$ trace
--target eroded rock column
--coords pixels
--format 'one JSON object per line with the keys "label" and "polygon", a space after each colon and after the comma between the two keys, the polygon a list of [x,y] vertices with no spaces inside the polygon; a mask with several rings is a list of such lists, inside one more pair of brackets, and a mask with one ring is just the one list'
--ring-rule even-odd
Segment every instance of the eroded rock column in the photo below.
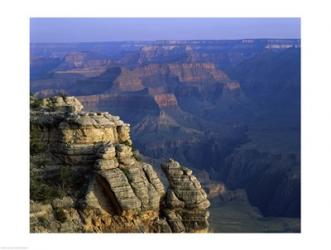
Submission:
{"label": "eroded rock column", "polygon": [[194,175],[192,175],[192,170],[181,166],[178,162],[171,159],[167,162],[162,164],[162,170],[164,171],[169,182],[169,186],[166,197],[163,212],[173,232],[208,232],[209,223],[208,222],[209,213],[207,209],[211,205],[207,198],[207,195],[201,186],[200,183]]}

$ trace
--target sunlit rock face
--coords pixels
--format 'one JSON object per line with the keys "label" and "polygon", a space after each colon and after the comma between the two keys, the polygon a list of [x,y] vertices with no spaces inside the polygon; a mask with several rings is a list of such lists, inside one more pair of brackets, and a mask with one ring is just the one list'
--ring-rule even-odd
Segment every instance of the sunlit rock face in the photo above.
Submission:
{"label": "sunlit rock face", "polygon": [[208,232],[208,222],[209,212],[207,210],[211,203],[208,201],[206,192],[204,191],[196,177],[192,175],[192,170],[181,166],[178,162],[171,159],[170,160],[162,164],[162,168],[169,182],[169,187],[167,191],[166,203],[167,209],[164,211],[171,227],[176,232]]}
{"label": "sunlit rock face", "polygon": [[[164,165],[164,170],[169,182],[168,192],[165,188],[153,166],[141,160],[138,152],[134,150],[130,136],[130,125],[122,121],[118,116],[114,116],[106,112],[83,112],[81,103],[75,97],[63,97],[58,96],[40,100],[32,98],[31,121],[31,172],[39,175],[39,184],[49,188],[53,185],[60,187],[60,191],[42,200],[42,191],[32,191],[30,215],[31,219],[31,232],[165,232],[208,232],[208,212],[209,202],[205,193],[197,179],[192,175],[192,171],[171,160]],[[183,175],[177,175],[172,168],[175,163],[176,169]]]}

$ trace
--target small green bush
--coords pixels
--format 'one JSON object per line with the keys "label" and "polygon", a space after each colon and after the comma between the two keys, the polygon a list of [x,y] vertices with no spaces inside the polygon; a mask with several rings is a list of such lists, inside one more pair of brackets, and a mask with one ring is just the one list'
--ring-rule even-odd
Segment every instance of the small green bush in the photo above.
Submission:
{"label": "small green bush", "polygon": [[121,168],[122,172],[126,175],[129,175],[130,173],[128,169],[126,168]]}
{"label": "small green bush", "polygon": [[30,153],[31,155],[35,155],[43,152],[45,148],[45,146],[40,143],[39,143],[35,141],[31,141],[30,144]]}
{"label": "small green bush", "polygon": [[127,140],[128,141],[124,141],[123,144],[127,146],[132,147],[131,143]]}
{"label": "small green bush", "polygon": [[54,215],[56,219],[62,223],[66,221],[66,216],[63,210],[61,209],[55,209],[54,211]]}
{"label": "small green bush", "polygon": [[41,153],[45,151],[45,145],[41,143],[39,139],[40,135],[37,128],[34,128],[30,127],[30,153],[31,155],[35,155]]}
{"label": "small green bush", "polygon": [[33,109],[37,109],[41,107],[43,102],[42,103],[42,99],[38,98],[30,98],[30,108]]}
{"label": "small green bush", "polygon": [[42,201],[49,202],[53,200],[55,198],[59,196],[59,194],[57,188],[46,183],[38,176],[35,174],[31,174],[30,177],[30,198],[35,201]]}
{"label": "small green bush", "polygon": [[[47,181],[40,176],[36,172],[30,171],[30,196],[31,200],[48,202],[56,198],[61,198],[66,195],[70,194],[72,191],[74,183],[75,184],[72,171],[70,166],[62,166],[59,170],[58,175],[52,179]],[[74,187],[77,188],[79,187]]]}
{"label": "small green bush", "polygon": [[64,165],[66,166],[61,166],[60,170],[59,181],[61,188],[61,192],[64,194],[62,195],[66,195],[70,189],[73,182],[73,175],[72,170],[70,166]]}
{"label": "small green bush", "polygon": [[39,217],[38,219],[38,223],[42,226],[46,228],[48,227],[50,223],[49,222],[46,218],[42,217]]}

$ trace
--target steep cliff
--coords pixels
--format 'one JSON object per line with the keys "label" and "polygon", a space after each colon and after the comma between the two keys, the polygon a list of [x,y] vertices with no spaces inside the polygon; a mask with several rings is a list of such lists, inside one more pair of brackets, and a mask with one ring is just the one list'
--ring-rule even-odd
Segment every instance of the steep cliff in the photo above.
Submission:
{"label": "steep cliff", "polygon": [[178,82],[182,84],[188,83],[195,84],[201,84],[205,85],[217,82],[221,82],[229,80],[229,79],[225,72],[219,69],[213,63],[174,63],[172,64],[150,64],[138,67],[131,70],[123,68],[120,76],[116,79],[114,88],[117,90],[126,91],[136,91],[141,90],[146,87],[153,87],[166,85],[170,88]]}
{"label": "steep cliff", "polygon": [[71,52],[65,55],[63,59],[61,64],[54,70],[54,74],[58,77],[65,76],[69,76],[74,74],[79,75],[86,77],[93,77],[98,76],[105,72],[112,64],[111,60],[102,58],[97,58],[99,57],[92,53],[82,52]]}
{"label": "steep cliff", "polygon": [[134,149],[130,137],[130,125],[125,123],[117,117],[106,112],[94,113],[83,112],[81,103],[75,97],[64,97],[58,96],[46,99],[39,99],[31,98],[30,131],[31,135],[31,141],[30,226],[31,232],[166,232],[208,232],[208,208],[210,204],[206,194],[199,182],[192,174],[191,170],[183,167],[177,162],[173,160],[166,161],[162,166],[169,183],[167,190],[152,166],[141,160],[139,153]]}

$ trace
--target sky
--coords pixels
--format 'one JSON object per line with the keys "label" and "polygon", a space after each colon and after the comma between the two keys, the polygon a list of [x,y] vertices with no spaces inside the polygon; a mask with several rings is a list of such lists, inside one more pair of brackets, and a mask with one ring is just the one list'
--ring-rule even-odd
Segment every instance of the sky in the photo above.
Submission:
{"label": "sky", "polygon": [[55,43],[78,42],[122,41],[133,41],[137,40],[141,41],[152,40],[218,40],[256,38],[300,38],[300,18],[30,18],[30,42],[34,43],[51,42]]}

